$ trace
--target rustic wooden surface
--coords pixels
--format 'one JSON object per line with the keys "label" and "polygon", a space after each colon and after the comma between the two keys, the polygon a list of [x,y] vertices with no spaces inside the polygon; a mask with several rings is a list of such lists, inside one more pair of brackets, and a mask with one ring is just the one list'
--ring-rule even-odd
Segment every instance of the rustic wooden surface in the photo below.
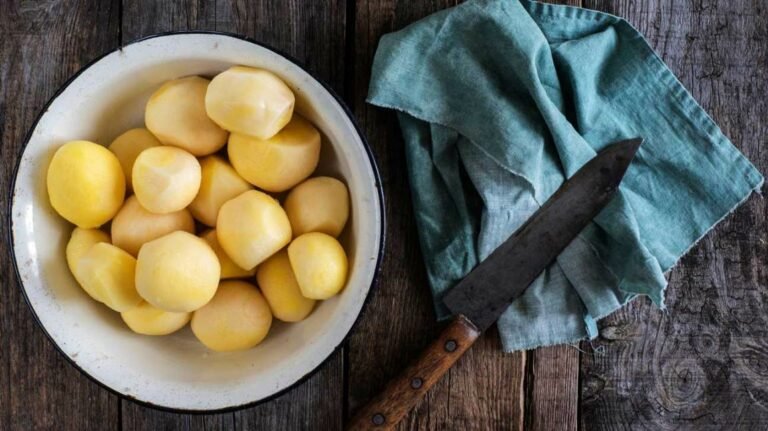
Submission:
{"label": "rustic wooden surface", "polygon": [[417,405],[421,404],[426,393],[451,370],[454,365],[479,337],[481,332],[476,325],[463,315],[457,315],[410,364],[395,377],[389,380],[383,390],[366,404],[357,409],[347,426],[352,430],[390,429],[399,424]]}
{"label": "rustic wooden surface", "polygon": [[[768,257],[766,226],[766,199],[753,197],[700,242],[671,273],[667,297],[668,313],[658,311],[644,299],[601,322],[603,336],[594,344],[605,349],[602,355],[581,355],[581,406],[579,420],[583,428],[613,429],[617,423],[631,423],[641,429],[768,429],[768,274],[765,270]],[[691,92],[733,141],[762,172],[768,172],[768,154],[760,150],[768,141],[768,4],[762,1],[735,0],[725,1],[605,1],[585,2],[589,6],[624,16],[645,34],[652,45]]]}
{"label": "rustic wooden surface", "polygon": [[[89,61],[123,43],[160,31],[204,29],[243,33],[292,54],[342,94],[358,118],[378,158],[388,206],[387,250],[379,283],[363,317],[344,347],[309,380],[268,404],[220,415],[180,415],[149,409],[116,397],[81,375],[62,358],[37,327],[17,287],[8,250],[0,258],[0,430],[55,429],[59,430],[150,429],[188,430],[251,429],[339,429],[353,411],[371,398],[438,334],[415,234],[400,137],[394,115],[364,104],[372,57],[380,36],[453,4],[458,0],[166,0],[4,0],[0,5],[0,153],[5,168],[0,176],[0,213],[5,220],[11,171],[27,130],[44,104],[70,75]],[[763,269],[768,255],[765,199],[752,198],[706,237],[669,273],[668,312],[658,311],[643,299],[601,322],[602,337],[577,347],[564,346],[508,355],[500,353],[496,330],[484,334],[399,428],[404,430],[481,429],[768,429],[768,273]],[[768,137],[768,9],[760,0],[569,0],[573,4],[619,14],[642,31],[662,57],[741,150],[764,172],[768,171],[768,155],[760,152]]]}

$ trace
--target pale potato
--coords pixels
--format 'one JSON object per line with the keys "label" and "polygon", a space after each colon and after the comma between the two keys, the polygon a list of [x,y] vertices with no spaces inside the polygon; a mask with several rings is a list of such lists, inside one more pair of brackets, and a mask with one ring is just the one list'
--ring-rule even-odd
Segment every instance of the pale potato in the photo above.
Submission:
{"label": "pale potato", "polygon": [[182,328],[190,321],[192,314],[189,312],[170,312],[159,309],[146,302],[142,301],[139,305],[121,313],[121,317],[128,327],[134,332],[144,335],[167,335],[177,331]]}
{"label": "pale potato", "polygon": [[282,250],[258,266],[256,275],[257,283],[268,303],[274,317],[286,322],[295,322],[300,321],[307,317],[314,308],[315,300],[304,297],[301,292],[295,277],[286,251]]}
{"label": "pale potato", "polygon": [[348,269],[348,262],[344,249],[336,239],[329,235],[317,232],[302,234],[292,241],[288,248],[289,260],[303,297],[322,300],[332,297],[342,290],[346,281]]}
{"label": "pale potato", "polygon": [[249,349],[259,344],[268,334],[272,321],[272,315],[268,304],[257,288],[251,284],[241,281],[223,281],[219,286],[214,298],[203,307],[194,312],[191,323],[191,328],[195,336],[209,349],[222,352]]}
{"label": "pale potato", "polygon": [[106,232],[96,229],[86,229],[75,227],[67,244],[65,252],[68,267],[78,283],[82,285],[82,281],[78,276],[76,271],[79,260],[90,250],[92,246],[100,242],[111,243],[110,237]]}
{"label": "pale potato", "polygon": [[182,210],[193,201],[199,190],[201,182],[201,168],[199,163],[193,155],[178,148],[167,146],[151,147],[140,153],[134,164],[132,176],[134,193],[140,203],[146,210],[158,214],[166,214]]}
{"label": "pale potato", "polygon": [[271,138],[264,140],[238,133],[232,133],[229,139],[228,152],[230,161],[236,170],[245,180],[262,189],[271,192],[281,192],[291,188],[305,179],[314,171],[318,163],[321,145],[321,136],[313,125],[298,115],[294,115],[292,119],[281,131]]}
{"label": "pale potato", "polygon": [[111,223],[111,235],[113,244],[134,256],[138,255],[139,250],[143,244],[175,231],[182,231],[194,233],[195,227],[194,221],[190,213],[185,209],[165,214],[157,214],[148,211],[141,206],[136,196],[130,196]]}
{"label": "pale potato", "polygon": [[219,211],[216,230],[219,243],[229,257],[240,267],[249,270],[253,268],[289,243],[291,239],[291,230],[290,223],[283,209],[275,199],[265,193],[255,190],[246,192],[224,204]]}
{"label": "pale potato", "polygon": [[82,286],[89,295],[115,311],[122,312],[134,307],[142,301],[136,290],[135,279],[136,260],[128,253],[108,243],[101,242],[94,245],[78,260],[76,274],[82,282]]}
{"label": "pale potato", "polygon": [[209,85],[205,98],[205,106],[209,117],[224,129],[262,139],[271,138],[290,121],[294,109],[295,97],[292,91],[279,77],[266,70],[240,66],[235,66],[215,76]]}
{"label": "pale potato", "polygon": [[205,110],[205,95],[210,81],[198,76],[191,76],[166,82],[152,94],[146,106],[145,115],[145,125],[163,144],[181,148],[196,156],[203,156],[211,154],[222,148],[227,140],[228,132],[224,130],[209,118]]}
{"label": "pale potato", "polygon": [[329,177],[317,177],[308,179],[291,190],[284,202],[284,207],[292,226],[293,235],[297,236],[310,232],[321,232],[336,237],[342,232],[349,216],[349,194],[346,186],[339,180]]}
{"label": "pale potato", "polygon": [[160,141],[146,129],[142,128],[137,128],[126,131],[116,138],[110,145],[108,149],[113,152],[119,161],[126,178],[126,188],[132,190],[132,171],[135,160],[142,151],[148,148],[161,145]]}
{"label": "pale potato", "polygon": [[217,156],[208,156],[200,161],[202,172],[200,189],[197,195],[188,208],[195,219],[211,227],[215,226],[219,208],[227,201],[252,188],[249,183],[239,176],[229,163]]}
{"label": "pale potato", "polygon": [[240,267],[228,256],[219,243],[215,229],[211,229],[199,236],[205,240],[214,251],[219,260],[221,270],[220,279],[237,278],[243,278],[252,276],[256,273],[256,269],[246,270]]}
{"label": "pale potato", "polygon": [[104,147],[89,141],[70,141],[59,148],[54,154],[47,171],[47,190],[51,204],[58,214],[70,222],[82,228],[96,228],[110,220],[120,208],[125,196],[125,177],[117,157]]}
{"label": "pale potato", "polygon": [[155,307],[165,311],[186,312],[195,310],[203,306],[214,296],[219,282],[220,272],[220,265],[215,253],[205,241],[187,232],[177,231],[144,244],[139,251],[136,267],[136,288],[143,299]]}

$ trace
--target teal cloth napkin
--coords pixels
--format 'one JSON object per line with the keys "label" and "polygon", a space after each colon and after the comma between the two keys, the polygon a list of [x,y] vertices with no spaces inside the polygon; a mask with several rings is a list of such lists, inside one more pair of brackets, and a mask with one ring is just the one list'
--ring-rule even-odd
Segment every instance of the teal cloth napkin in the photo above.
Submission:
{"label": "teal cloth napkin", "polygon": [[763,177],[732,144],[632,26],[618,17],[584,9],[518,0],[473,0],[433,15],[381,39],[374,62],[368,102],[374,105],[397,110],[405,142],[409,176],[421,245],[439,318],[448,317],[440,298],[522,224],[569,177],[610,142],[639,136],[645,139],[620,188],[620,193],[502,316],[497,323],[505,352],[594,338],[599,333],[595,322],[639,295],[646,295],[663,309],[666,272],[704,234],[762,185]]}

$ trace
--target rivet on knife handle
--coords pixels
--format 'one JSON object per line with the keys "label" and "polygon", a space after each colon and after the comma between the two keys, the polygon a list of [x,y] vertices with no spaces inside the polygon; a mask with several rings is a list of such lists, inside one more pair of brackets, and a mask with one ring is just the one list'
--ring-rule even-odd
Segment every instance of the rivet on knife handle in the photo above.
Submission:
{"label": "rivet on knife handle", "polygon": [[446,327],[438,338],[397,378],[389,383],[382,393],[359,411],[349,424],[347,429],[354,430],[384,430],[391,429],[414,407],[420,402],[426,393],[453,365],[474,342],[480,336],[480,331],[467,319],[463,316],[459,315]]}

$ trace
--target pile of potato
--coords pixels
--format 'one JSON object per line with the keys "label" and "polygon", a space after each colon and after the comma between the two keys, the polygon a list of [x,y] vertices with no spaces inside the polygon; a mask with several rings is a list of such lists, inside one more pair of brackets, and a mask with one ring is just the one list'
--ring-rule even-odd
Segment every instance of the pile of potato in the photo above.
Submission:
{"label": "pile of potato", "polygon": [[[346,282],[348,267],[346,253],[336,238],[343,230],[349,215],[349,193],[344,183],[331,177],[310,177],[318,165],[322,136],[311,123],[294,112],[295,95],[281,79],[267,70],[236,66],[209,80],[195,75],[166,82],[150,97],[145,110],[145,128],[132,129],[117,137],[108,148],[89,141],[69,141],[56,151],[48,168],[47,187],[51,205],[64,218],[76,226],[66,247],[66,261],[75,278],[89,296],[118,312],[131,330],[146,335],[166,335],[183,328],[190,320],[193,333],[207,347],[218,352],[245,349],[258,345],[268,334],[273,317],[286,322],[300,322],[312,312],[316,302],[339,294]],[[286,193],[282,204],[269,193]],[[108,232],[100,228],[111,221]]]}

